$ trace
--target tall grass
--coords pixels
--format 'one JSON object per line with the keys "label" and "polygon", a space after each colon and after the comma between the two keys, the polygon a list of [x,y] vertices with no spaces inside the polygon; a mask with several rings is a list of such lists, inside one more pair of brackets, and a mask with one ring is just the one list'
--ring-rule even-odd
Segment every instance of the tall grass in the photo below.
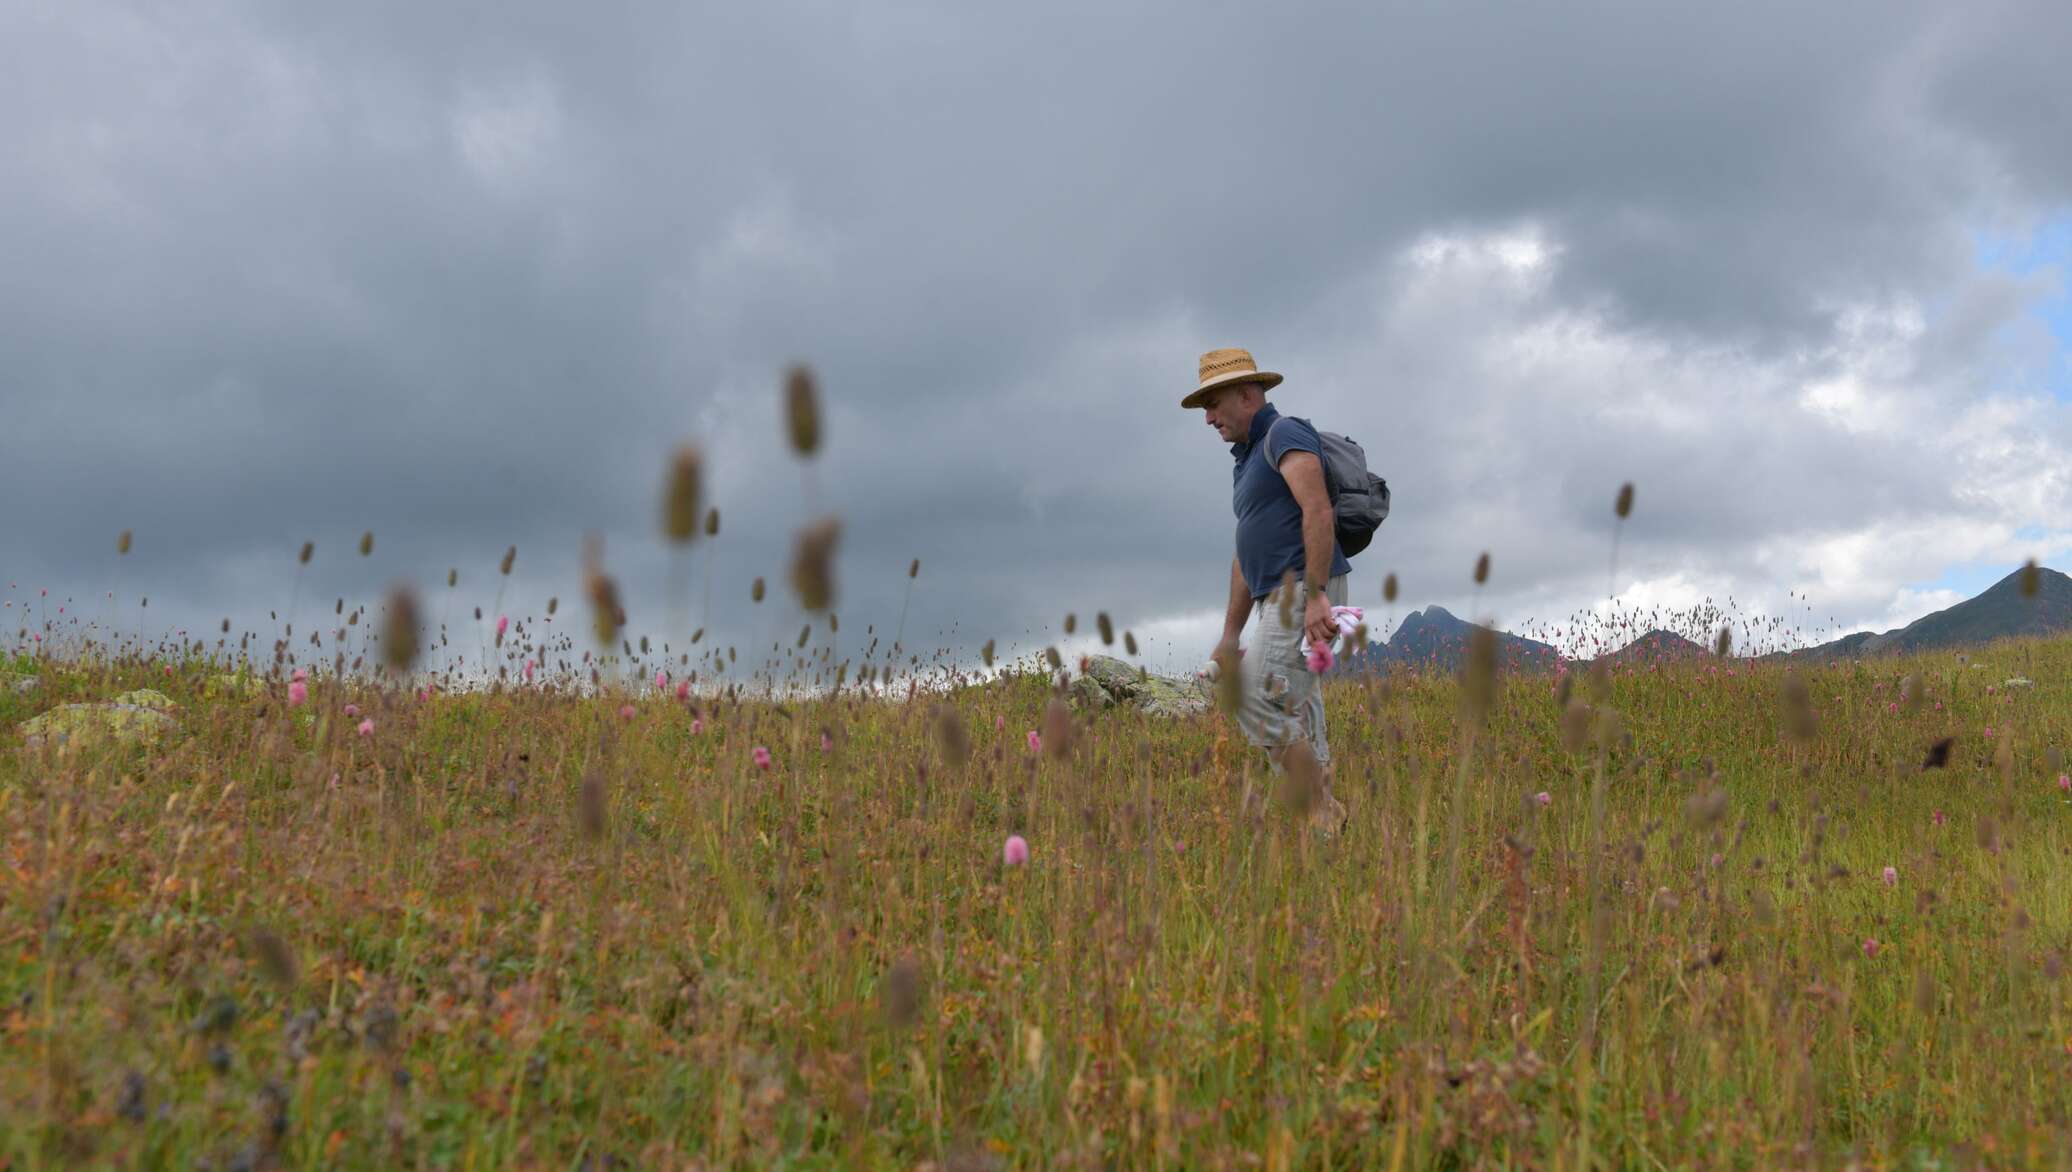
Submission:
{"label": "tall grass", "polygon": [[[157,753],[9,751],[0,779],[0,1166],[495,1167],[1675,1167],[1701,1165],[2061,1166],[2072,1146],[2072,1045],[2063,962],[2072,937],[2072,796],[2061,790],[2072,640],[1798,670],[1807,712],[1785,703],[1785,667],[1716,658],[1627,663],[1570,687],[1542,674],[1459,680],[1433,671],[1328,685],[1337,788],[1352,821],[1337,842],[1312,840],[1225,719],[1054,712],[1050,675],[1032,670],[916,704],[887,703],[856,689],[775,704],[574,689],[576,664],[553,685],[448,695],[319,676],[304,707],[213,691],[197,654],[42,656],[36,693],[0,692],[6,727],[54,703],[155,686],[181,703],[185,738]],[[1955,737],[1945,768],[1920,768],[1928,744]],[[1007,835],[1027,838],[1027,866],[1002,865]]]}

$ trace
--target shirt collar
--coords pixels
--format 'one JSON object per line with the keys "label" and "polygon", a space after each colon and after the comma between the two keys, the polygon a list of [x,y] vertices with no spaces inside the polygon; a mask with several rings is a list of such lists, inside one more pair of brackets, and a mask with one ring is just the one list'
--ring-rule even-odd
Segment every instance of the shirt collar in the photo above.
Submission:
{"label": "shirt collar", "polygon": [[1265,405],[1251,418],[1248,439],[1231,445],[1231,451],[1234,457],[1241,459],[1247,454],[1252,445],[1257,443],[1278,416],[1276,408],[1270,403]]}

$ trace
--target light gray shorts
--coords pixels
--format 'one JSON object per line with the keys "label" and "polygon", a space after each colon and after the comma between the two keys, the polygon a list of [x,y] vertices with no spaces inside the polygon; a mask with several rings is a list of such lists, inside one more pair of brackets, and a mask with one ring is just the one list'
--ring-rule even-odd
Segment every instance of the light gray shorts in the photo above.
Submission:
{"label": "light gray shorts", "polygon": [[[1282,621],[1281,587],[1254,603],[1246,649],[1239,661],[1241,683],[1237,722],[1251,744],[1264,748],[1276,748],[1290,744],[1299,737],[1307,739],[1320,765],[1330,762],[1320,677],[1310,671],[1302,652],[1303,623],[1302,582],[1292,583],[1294,595],[1287,610],[1287,622]],[[1325,594],[1333,605],[1346,605],[1347,579],[1341,575],[1328,579]]]}

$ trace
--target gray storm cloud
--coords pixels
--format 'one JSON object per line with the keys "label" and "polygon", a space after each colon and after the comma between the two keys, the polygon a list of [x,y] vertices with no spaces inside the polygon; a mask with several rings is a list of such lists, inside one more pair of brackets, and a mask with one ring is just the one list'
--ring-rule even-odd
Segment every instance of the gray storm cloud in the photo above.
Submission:
{"label": "gray storm cloud", "polygon": [[[1556,616],[1603,596],[1611,493],[1628,478],[1642,486],[1615,589],[1635,604],[1730,591],[1758,606],[1811,590],[1844,625],[1873,623],[1947,563],[2064,549],[2066,410],[2031,377],[2063,352],[2030,313],[2063,277],[1981,269],[1980,232],[2023,233],[2072,209],[2067,155],[2069,23],[2045,5],[1738,5],[1638,11],[1629,6],[1207,9],[1192,5],[643,8],[573,14],[564,6],[1,5],[0,276],[0,558],[16,592],[151,593],[153,617],[199,630],[285,606],[301,541],[318,540],[301,605],[417,579],[436,603],[449,565],[462,569],[461,615],[488,601],[503,547],[521,547],[510,606],[577,601],[581,534],[601,531],[637,630],[680,644],[711,572],[715,639],[789,642],[799,621],[781,584],[792,531],[824,509],[845,517],[839,569],[845,630],[897,622],[909,558],[922,558],[908,644],[1043,646],[1068,610],[1169,633],[1158,662],[1191,662],[1219,603],[1229,551],[1226,454],[1178,401],[1201,349],[1244,344],[1285,375],[1286,407],[1363,440],[1397,492],[1397,513],[1356,570],[1356,595],[1395,569],[1417,602]],[[725,527],[674,595],[655,519],[667,453],[684,438],[704,442]],[[777,387],[788,361],[811,362],[827,394],[828,442],[809,479],[783,449]],[[1499,566],[1487,593],[1470,598],[1466,571],[1483,548]],[[754,575],[777,587],[760,609],[747,601]],[[113,535],[128,527],[138,548],[118,565]],[[374,558],[350,552],[367,528],[381,535]]]}

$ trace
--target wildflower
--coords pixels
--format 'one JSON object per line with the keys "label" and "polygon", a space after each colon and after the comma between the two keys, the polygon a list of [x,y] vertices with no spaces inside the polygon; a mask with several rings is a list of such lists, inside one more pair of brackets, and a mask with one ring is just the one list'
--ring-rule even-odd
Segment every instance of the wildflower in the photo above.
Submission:
{"label": "wildflower", "polygon": [[1043,745],[1041,737],[1036,730],[1030,729],[1027,734],[1027,743],[1029,751],[1034,752],[1041,752]]}
{"label": "wildflower", "polygon": [[421,702],[430,700],[432,689],[428,684],[421,687],[417,696]]}
{"label": "wildflower", "polygon": [[1994,735],[1992,726],[1985,726],[1983,734],[1986,738],[1990,738]]}
{"label": "wildflower", "polygon": [[1534,795],[1534,801],[1539,805],[1543,807],[1550,806],[1553,800],[1550,792],[1546,791],[1540,791]]}
{"label": "wildflower", "polygon": [[355,704],[348,703],[344,706],[343,713],[348,718],[356,717],[360,715],[360,711]]}
{"label": "wildflower", "polygon": [[996,714],[996,719],[995,724],[996,732],[1000,731],[1004,731],[1004,715]]}
{"label": "wildflower", "polygon": [[496,621],[495,630],[496,636],[500,639],[505,635],[508,627],[508,617],[500,615]]}
{"label": "wildflower", "polygon": [[1010,835],[1004,843],[1002,855],[1004,866],[1019,866],[1027,863],[1029,855],[1029,847],[1021,835]]}
{"label": "wildflower", "polygon": [[1934,825],[1941,826],[1945,824],[1946,820],[1946,816],[1942,810],[1936,809],[1932,815],[1932,821]]}
{"label": "wildflower", "polygon": [[1880,952],[1882,947],[1879,941],[1873,937],[1867,937],[1863,943],[1863,950],[1866,958],[1875,958]]}
{"label": "wildflower", "polygon": [[1320,643],[1312,643],[1309,648],[1306,658],[1307,667],[1314,674],[1322,674],[1330,669],[1334,661],[1334,657],[1329,647]]}
{"label": "wildflower", "polygon": [[307,701],[307,685],[303,682],[298,680],[290,683],[288,691],[288,703],[290,707],[297,707]]}
{"label": "wildflower", "polygon": [[831,737],[828,733],[823,732],[820,739],[821,751],[825,754],[831,751],[833,744]]}
{"label": "wildflower", "polygon": [[685,680],[678,683],[675,690],[675,696],[680,701],[688,701],[690,690],[689,680]]}
{"label": "wildflower", "polygon": [[701,717],[694,717],[691,726],[691,731],[693,735],[698,735],[702,733],[703,729],[703,722]]}
{"label": "wildflower", "polygon": [[363,719],[357,727],[357,734],[362,737],[370,736],[374,730],[374,724],[370,717],[369,719]]}
{"label": "wildflower", "polygon": [[1895,867],[1888,865],[1883,868],[1882,879],[1885,885],[1889,887],[1895,887],[1898,881],[1898,873]]}
{"label": "wildflower", "polygon": [[2072,775],[2064,774],[2061,773],[2056,781],[2061,791],[2065,791],[2072,792]]}
{"label": "wildflower", "polygon": [[308,677],[306,669],[300,668],[296,668],[291,675],[291,682],[301,682],[306,681]]}
{"label": "wildflower", "polygon": [[752,758],[757,768],[766,770],[771,767],[772,758],[768,749],[763,746],[756,746],[752,752]]}
{"label": "wildflower", "polygon": [[1899,710],[1899,706],[1897,702],[1888,703],[1888,714],[1897,714]]}
{"label": "wildflower", "polygon": [[636,714],[636,707],[630,703],[622,705],[620,710],[620,714],[623,719],[632,720]]}
{"label": "wildflower", "polygon": [[658,668],[655,674],[654,681],[655,686],[658,691],[667,690],[668,684],[666,671]]}
{"label": "wildflower", "polygon": [[529,683],[533,679],[535,668],[535,662],[531,660],[527,660],[524,664],[522,673],[525,681]]}

